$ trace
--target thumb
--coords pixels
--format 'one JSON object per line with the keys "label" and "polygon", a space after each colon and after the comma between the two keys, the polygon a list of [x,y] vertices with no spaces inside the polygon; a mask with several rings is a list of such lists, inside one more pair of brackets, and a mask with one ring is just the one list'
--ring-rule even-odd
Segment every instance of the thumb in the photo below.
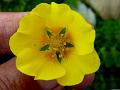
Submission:
{"label": "thumb", "polygon": [[0,90],[62,90],[62,87],[58,85],[56,81],[37,81],[33,79],[33,77],[28,76],[21,73],[16,69],[15,62],[15,58],[12,59],[5,63],[1,65],[0,66]]}
{"label": "thumb", "polygon": [[9,39],[11,35],[15,32],[16,32],[17,29],[19,25],[19,22],[22,17],[28,13],[22,12],[17,13],[13,12],[0,12],[0,56],[7,54],[11,54],[11,52],[9,48]]}
{"label": "thumb", "polygon": [[[58,84],[55,80],[49,81],[38,81],[34,80],[34,78],[23,74],[19,72],[16,68],[15,63],[15,58],[12,59],[5,63],[1,65],[0,66],[0,90],[63,90],[63,87],[59,85]],[[79,84],[68,88],[73,88],[77,90],[79,90],[83,89],[93,83],[92,82],[94,79],[94,75],[96,74],[93,74],[89,75],[85,76],[85,77],[82,83]]]}

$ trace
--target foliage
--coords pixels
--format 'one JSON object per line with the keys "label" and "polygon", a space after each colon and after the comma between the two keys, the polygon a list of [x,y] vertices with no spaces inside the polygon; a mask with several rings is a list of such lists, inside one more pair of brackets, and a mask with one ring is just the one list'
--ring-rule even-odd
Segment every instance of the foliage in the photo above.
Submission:
{"label": "foliage", "polygon": [[95,46],[97,51],[98,51],[101,61],[101,66],[99,70],[96,74],[95,80],[92,86],[86,89],[87,90],[105,90],[116,89],[120,88],[120,77],[119,79],[120,73],[119,71],[120,67],[120,46],[119,48],[120,44],[120,19],[116,20],[103,20],[99,18],[97,18],[96,34],[98,35],[96,35]]}
{"label": "foliage", "polygon": [[71,6],[72,6],[76,7],[77,5],[77,1],[79,0],[1,0],[0,3],[0,11],[29,11],[37,5],[37,4],[45,2],[43,3],[49,3],[53,2],[62,3],[64,2],[70,5]]}
{"label": "foliage", "polygon": [[116,20],[98,20],[96,30],[97,35],[95,44],[96,48],[100,55],[102,62],[105,66],[110,68],[111,67],[116,67],[120,68],[120,19]]}

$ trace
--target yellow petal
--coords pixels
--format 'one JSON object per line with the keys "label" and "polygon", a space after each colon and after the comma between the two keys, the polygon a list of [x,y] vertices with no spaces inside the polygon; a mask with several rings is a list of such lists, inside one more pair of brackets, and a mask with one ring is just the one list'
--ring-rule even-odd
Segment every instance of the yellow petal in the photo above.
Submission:
{"label": "yellow petal", "polygon": [[46,60],[46,63],[45,61],[44,66],[43,64],[39,72],[38,73],[38,74],[35,78],[35,80],[51,80],[59,78],[63,76],[64,74],[65,76],[65,70],[61,65],[60,63],[56,61],[52,61]]}
{"label": "yellow petal", "polygon": [[[51,4],[51,15],[58,17],[62,14],[65,14],[63,13],[67,12],[71,10],[69,6],[66,4],[57,4],[53,2]],[[55,18],[55,17],[54,16],[54,18]]]}
{"label": "yellow petal", "polygon": [[100,65],[99,57],[98,56],[96,52],[97,51],[94,51],[91,53],[87,55],[78,55],[76,51],[74,52],[72,52],[72,53],[69,57],[65,58],[66,59],[62,61],[62,64],[66,70],[66,72],[65,76],[62,77],[58,79],[57,80],[60,85],[67,86],[75,85],[81,83],[84,77],[84,75],[93,73],[97,71]]}
{"label": "yellow petal", "polygon": [[72,12],[74,16],[74,20],[72,24],[68,27],[70,31],[70,32],[72,35],[73,40],[75,47],[78,51],[79,54],[82,55],[83,55],[91,53],[94,49],[94,43],[95,35],[95,31],[92,26],[85,21],[83,17],[76,12],[72,11],[74,12]]}
{"label": "yellow petal", "polygon": [[72,22],[73,16],[71,13],[71,10],[69,6],[65,4],[57,4],[53,2],[52,2],[50,6],[50,4],[42,3],[36,6],[31,12],[31,14],[38,16],[42,18],[44,18],[45,22],[46,20],[46,25],[50,26],[48,27],[54,27],[52,28],[56,27],[60,27],[63,26],[63,27],[68,24]]}
{"label": "yellow petal", "polygon": [[44,57],[44,53],[42,53],[39,51],[34,49],[28,48],[27,48],[23,50],[18,54],[16,63],[17,67],[17,69],[21,71],[23,73],[28,75],[35,76],[35,79],[38,80],[51,80],[61,77],[65,74],[65,69],[59,64],[61,63],[54,61],[54,63],[52,59],[52,61],[46,60],[48,59]]}
{"label": "yellow petal", "polygon": [[39,45],[40,47],[38,38],[33,37],[35,38],[32,37],[32,36],[17,32],[15,33],[14,34],[10,39],[9,43],[11,51],[17,56],[19,52],[25,48],[35,48],[39,49]]}
{"label": "yellow petal", "polygon": [[65,4],[57,4],[53,2],[51,4],[43,3],[40,4],[35,7],[31,12],[31,13],[41,17],[44,18],[49,18],[47,17],[54,19],[54,20],[57,19],[62,15],[67,12],[71,10],[69,6]]}
{"label": "yellow petal", "polygon": [[41,69],[40,68],[44,62],[45,61],[41,54],[40,53],[40,52],[34,49],[27,48],[23,50],[18,54],[16,61],[16,65],[17,69],[21,71],[22,73],[32,76],[36,76],[37,74]]}
{"label": "yellow petal", "polygon": [[33,14],[42,18],[50,18],[51,8],[50,4],[45,3],[41,3],[34,8],[32,10],[30,13]]}
{"label": "yellow petal", "polygon": [[95,72],[99,69],[100,65],[100,61],[99,57],[96,52],[95,49],[93,52],[86,55],[81,55],[79,56],[79,60],[80,64],[79,64],[82,70],[82,72],[83,70],[85,74],[90,74]]}
{"label": "yellow petal", "polygon": [[29,12],[28,14],[21,19],[19,27],[17,31],[18,32],[19,32],[23,33],[28,34],[34,37],[38,37],[39,39],[39,36],[44,34],[46,26],[45,25],[45,20],[42,18],[38,16],[30,14]]}
{"label": "yellow petal", "polygon": [[53,2],[51,4],[51,17],[54,23],[56,23],[56,26],[61,27],[68,27],[69,24],[73,22],[73,16],[71,12],[72,11],[68,5],[66,4],[57,4]]}
{"label": "yellow petal", "polygon": [[58,79],[57,80],[58,83],[63,86],[68,86],[75,85],[81,83],[83,79],[85,74],[83,72],[80,65],[79,56],[78,57],[76,53],[76,56],[73,52],[71,55],[63,60],[62,63],[61,63],[66,70],[66,74],[62,77]]}

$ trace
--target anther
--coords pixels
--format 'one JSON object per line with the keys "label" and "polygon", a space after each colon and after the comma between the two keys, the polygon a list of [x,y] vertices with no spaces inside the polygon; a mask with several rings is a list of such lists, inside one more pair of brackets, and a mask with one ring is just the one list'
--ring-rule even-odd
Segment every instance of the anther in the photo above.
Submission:
{"label": "anther", "polygon": [[64,49],[61,50],[64,51]]}
{"label": "anther", "polygon": [[64,45],[66,45],[66,42],[64,42]]}
{"label": "anther", "polygon": [[56,56],[54,55],[51,56],[52,58]]}
{"label": "anther", "polygon": [[59,49],[57,48],[53,48],[53,50],[57,51]]}

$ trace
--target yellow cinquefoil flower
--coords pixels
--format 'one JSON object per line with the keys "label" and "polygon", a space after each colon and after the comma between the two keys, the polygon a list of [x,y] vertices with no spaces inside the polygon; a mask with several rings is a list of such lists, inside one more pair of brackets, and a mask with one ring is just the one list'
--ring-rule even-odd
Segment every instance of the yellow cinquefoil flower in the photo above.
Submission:
{"label": "yellow cinquefoil flower", "polygon": [[98,56],[94,48],[95,31],[92,26],[85,21],[81,15],[80,15],[76,12],[72,10],[71,10],[69,6],[65,4],[57,4],[53,2],[53,3],[49,4],[45,3],[38,4],[28,15],[24,16],[20,22],[20,25],[17,31],[10,39],[10,47],[12,51],[17,57],[16,63],[17,69],[23,73],[31,76],[35,76],[36,81],[37,80],[51,80],[56,79],[59,84],[64,86],[68,86],[73,85],[80,83],[83,79],[85,75],[93,73],[97,71],[100,65],[99,57]]}

